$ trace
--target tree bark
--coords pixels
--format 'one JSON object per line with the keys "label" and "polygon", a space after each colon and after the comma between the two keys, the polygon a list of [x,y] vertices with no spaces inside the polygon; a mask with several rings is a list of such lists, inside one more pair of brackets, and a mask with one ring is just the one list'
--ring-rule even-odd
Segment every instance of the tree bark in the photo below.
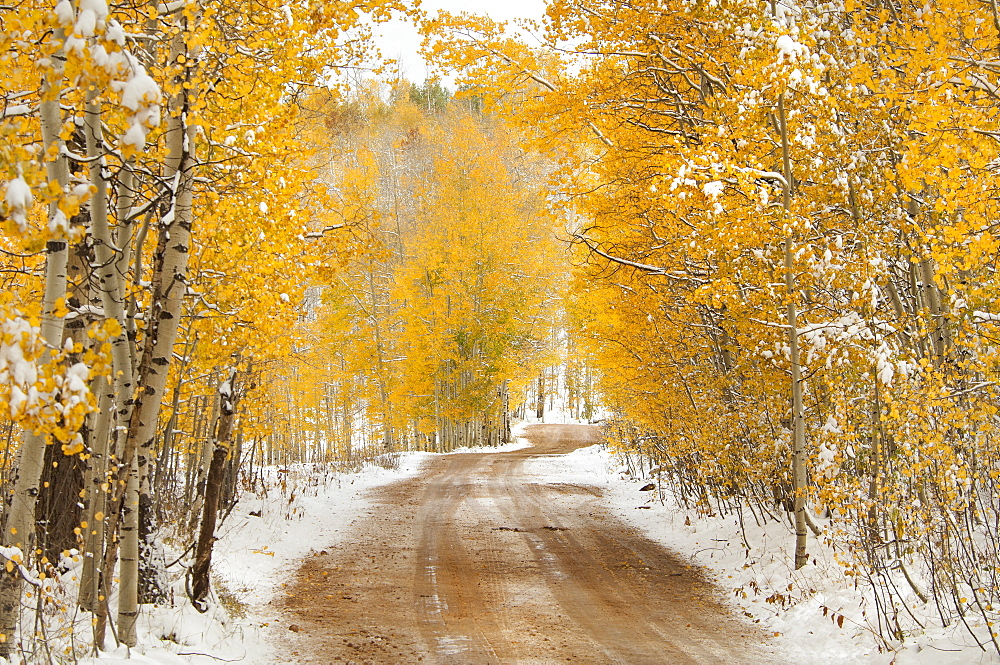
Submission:
{"label": "tree bark", "polygon": [[238,401],[238,393],[236,387],[237,372],[234,370],[227,381],[223,383],[218,392],[221,413],[214,438],[215,444],[204,493],[203,516],[193,564],[191,570],[191,603],[200,613],[208,610],[207,598],[210,588],[210,569],[220,497],[222,493],[226,462],[230,455],[232,434],[235,417],[235,407]]}
{"label": "tree bark", "polygon": [[536,414],[536,418],[540,421],[544,419],[545,403],[545,378],[544,371],[540,371],[537,381],[537,391]]}
{"label": "tree bark", "polygon": [[[8,550],[10,556],[21,561],[11,561],[6,557],[0,557],[0,564],[12,563],[12,571],[0,570],[0,657],[10,657],[13,651],[20,606],[22,583],[17,564],[25,561],[34,546],[35,510],[44,460],[46,441],[44,436],[27,433],[23,438],[16,461],[13,495],[5,516],[2,542],[5,547],[20,549],[20,555]],[[69,180],[68,166],[59,135],[62,125],[59,90],[63,84],[62,51],[61,46],[52,57],[52,62],[56,63],[47,80],[43,81],[43,100],[40,104],[42,138],[46,153],[59,155],[46,164],[48,180],[65,187]],[[66,270],[68,258],[68,241],[61,233],[46,243],[45,279],[42,307],[41,334],[46,344],[53,349],[58,348],[62,338],[63,318],[55,316],[56,302],[66,294]],[[66,37],[61,29],[56,29],[52,36],[53,41],[62,43]],[[57,203],[51,203],[49,211],[50,219],[60,214]]]}
{"label": "tree bark", "polygon": [[98,585],[103,557],[104,527],[104,515],[106,510],[108,446],[112,416],[113,395],[105,377],[98,377],[92,386],[99,399],[99,411],[92,430],[91,443],[85,474],[86,509],[84,514],[87,525],[85,531],[78,605],[86,611],[94,611],[99,593]]}
{"label": "tree bark", "polygon": [[[786,312],[790,352],[793,444],[792,453],[793,505],[796,537],[794,560],[795,570],[803,567],[808,561],[807,547],[806,496],[806,483],[805,418],[803,401],[800,356],[798,341],[796,301],[797,291],[793,260],[793,244],[794,230],[789,228],[784,245],[784,258],[786,293],[788,300]],[[781,137],[784,184],[783,189],[783,204],[787,222],[791,224],[791,187],[792,177],[783,93],[778,98],[778,109]]]}
{"label": "tree bark", "polygon": [[[182,311],[183,298],[187,290],[187,271],[192,223],[193,192],[195,160],[194,151],[195,133],[187,121],[189,91],[183,85],[168,103],[168,126],[165,133],[168,151],[165,163],[165,179],[169,187],[169,207],[161,218],[153,278],[153,293],[145,346],[138,368],[138,389],[132,411],[123,458],[127,464],[135,460],[140,505],[150,503],[149,467],[159,414]],[[130,595],[138,592],[139,559],[126,561],[124,549],[138,549],[139,515],[137,510],[125,513],[129,520],[122,529],[122,546],[120,607],[129,608],[119,616],[119,638],[124,644],[133,645],[136,639],[134,610],[139,598],[126,597],[125,588]],[[175,59],[186,52],[182,30],[172,44],[171,57]],[[137,543],[125,542],[134,538]]]}
{"label": "tree bark", "polygon": [[[121,514],[120,571],[118,622],[118,638],[120,642],[131,647],[137,644],[136,625],[138,614],[138,575],[139,543],[138,532],[139,492],[138,465],[134,458],[127,470],[126,490]],[[112,571],[108,568],[106,574]]]}

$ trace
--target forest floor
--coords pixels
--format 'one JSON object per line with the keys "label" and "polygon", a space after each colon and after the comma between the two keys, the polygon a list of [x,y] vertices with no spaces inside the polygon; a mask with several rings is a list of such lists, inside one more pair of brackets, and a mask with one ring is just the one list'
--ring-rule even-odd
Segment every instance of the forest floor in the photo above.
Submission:
{"label": "forest floor", "polygon": [[515,451],[436,456],[427,460],[420,475],[375,490],[365,513],[336,544],[316,543],[276,604],[289,628],[278,651],[300,663],[434,663],[472,665],[480,663],[776,663],[785,660],[762,628],[738,618],[699,569],[651,541],[607,511],[599,489],[585,484],[541,482],[524,468],[527,463],[598,443],[599,429],[584,425],[533,425],[523,435],[533,446]]}

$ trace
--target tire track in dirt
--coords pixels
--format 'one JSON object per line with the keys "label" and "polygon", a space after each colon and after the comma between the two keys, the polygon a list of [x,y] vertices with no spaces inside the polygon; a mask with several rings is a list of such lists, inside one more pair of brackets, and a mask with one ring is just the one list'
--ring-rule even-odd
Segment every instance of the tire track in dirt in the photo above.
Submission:
{"label": "tire track in dirt", "polygon": [[672,594],[660,594],[658,603],[643,602],[650,590],[662,588],[661,576],[681,577],[684,573],[672,556],[657,547],[655,553],[647,548],[645,556],[638,556],[640,539],[630,538],[627,547],[614,531],[602,528],[603,520],[595,522],[592,517],[599,506],[599,499],[585,497],[579,507],[590,508],[590,512],[562,510],[555,502],[538,500],[556,493],[585,495],[586,488],[571,486],[545,486],[553,491],[545,495],[530,491],[526,484],[510,482],[517,475],[510,473],[506,490],[514,506],[520,507],[520,519],[525,523],[542,524],[542,530],[530,532],[534,550],[559,601],[575,622],[582,626],[605,657],[597,662],[648,663],[694,663],[731,661],[723,642],[720,649],[701,633],[711,635],[711,626],[700,626],[691,631],[692,624],[678,625],[656,609],[668,598],[672,605],[691,602],[692,585],[678,582],[668,589]]}
{"label": "tire track in dirt", "polygon": [[284,620],[295,626],[287,649],[303,663],[438,663],[445,665],[582,663],[597,664],[776,663],[762,631],[736,618],[719,602],[717,590],[695,569],[611,516],[604,507],[597,488],[533,480],[524,463],[538,456],[563,454],[598,441],[598,429],[588,426],[540,425],[528,427],[526,435],[534,447],[516,452],[448,455],[433,459],[419,476],[378,490],[372,507],[338,548],[330,547],[305,560],[283,602]]}
{"label": "tire track in dirt", "polygon": [[471,573],[476,576],[480,571],[468,571],[465,566],[468,555],[460,536],[462,529],[458,528],[459,510],[467,507],[469,496],[469,478],[472,471],[461,457],[454,456],[452,463],[442,477],[429,484],[422,502],[420,523],[424,525],[418,557],[424,564],[417,572],[415,583],[416,601],[421,630],[426,641],[439,656],[439,662],[461,664],[472,662],[500,662],[489,637],[499,631],[490,613],[480,614],[488,606],[478,584],[467,583]]}

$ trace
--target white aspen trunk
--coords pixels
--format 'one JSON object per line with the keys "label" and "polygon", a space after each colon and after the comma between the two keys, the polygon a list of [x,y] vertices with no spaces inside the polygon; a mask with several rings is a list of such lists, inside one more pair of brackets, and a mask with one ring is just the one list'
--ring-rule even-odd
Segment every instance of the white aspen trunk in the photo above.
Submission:
{"label": "white aspen trunk", "polygon": [[910,333],[910,324],[906,321],[907,311],[904,305],[898,289],[895,284],[891,274],[886,281],[886,290],[890,298],[894,313],[898,322],[898,331],[897,336],[899,340],[901,347],[905,349],[912,349],[914,353],[919,353],[919,349],[915,348]]}
{"label": "white aspen trunk", "polygon": [[440,379],[435,379],[434,384],[434,409],[435,429],[434,452],[442,452],[443,434],[443,421],[441,411],[442,388]]}
{"label": "white aspen trunk", "polygon": [[[34,544],[35,510],[44,461],[46,442],[45,437],[26,432],[22,441],[14,468],[13,493],[6,515],[2,542],[5,547],[20,548],[21,556],[10,554],[26,563]],[[52,62],[56,64],[48,79],[44,81],[40,111],[43,144],[47,153],[54,151],[59,156],[46,164],[48,180],[59,184],[64,190],[69,180],[68,166],[59,135],[62,125],[59,90],[63,84],[62,57],[62,43],[65,37],[61,29],[56,29],[51,39],[61,45],[52,56]],[[58,236],[47,241],[44,290],[42,306],[41,333],[46,344],[53,349],[60,347],[63,331],[63,319],[54,315],[57,301],[65,296],[67,283],[68,242],[62,230],[57,230]],[[0,657],[9,657],[13,651],[20,607],[22,581],[15,561],[13,572],[0,571]],[[49,219],[62,214],[55,202],[49,208]],[[4,557],[0,557],[0,563],[7,563]]]}
{"label": "white aspen trunk", "polygon": [[[161,407],[182,311],[183,298],[187,290],[187,272],[192,221],[194,154],[194,131],[187,121],[188,91],[182,87],[168,102],[168,124],[165,135],[168,151],[165,163],[165,180],[170,188],[170,207],[161,219],[153,281],[153,298],[148,314],[146,345],[138,369],[137,389],[122,461],[130,463],[134,460],[138,483],[140,509],[125,513],[122,532],[122,545],[120,607],[132,608],[138,605],[139,557],[125,561],[125,547],[139,549],[139,512],[150,504],[149,464],[156,431],[157,419]],[[134,642],[135,617],[120,611],[119,621],[122,634],[128,627],[133,632],[119,636],[123,643]],[[175,39],[171,49],[171,60],[175,59],[186,52],[182,30]]]}
{"label": "white aspen trunk", "polygon": [[137,644],[136,624],[138,615],[138,573],[139,543],[138,534],[139,486],[137,462],[134,458],[127,470],[126,490],[123,504],[120,553],[120,571],[118,622],[118,640],[131,648]]}
{"label": "white aspen trunk", "polygon": [[[792,455],[793,505],[796,537],[794,559],[795,570],[803,567],[808,561],[807,547],[806,494],[805,416],[803,402],[800,356],[798,343],[797,314],[795,300],[797,292],[793,260],[793,241],[794,231],[790,226],[784,245],[784,259],[786,290],[788,300],[786,312],[790,352],[793,442]],[[783,93],[778,97],[778,109],[781,137],[784,184],[783,189],[783,202],[787,223],[791,224],[791,189],[792,177]]]}
{"label": "white aspen trunk", "polygon": [[[60,344],[63,330],[63,320],[53,314],[57,300],[65,296],[66,290],[66,275],[69,251],[68,242],[62,232],[56,231],[61,236],[49,240],[46,247],[46,272],[41,329],[42,335],[48,345],[54,348]],[[43,141],[47,153],[54,149],[62,153],[63,141],[58,137],[63,125],[60,107],[61,95],[56,95],[55,99],[40,102],[41,125]],[[64,191],[68,184],[69,177],[67,158],[63,155],[47,163],[46,167],[48,179],[53,182],[57,182]],[[62,70],[53,76],[54,80],[52,84],[44,87],[51,89],[62,85]],[[49,211],[50,220],[61,214],[56,203],[51,203]],[[63,38],[62,30],[57,30],[53,38],[61,42]],[[57,61],[61,56],[61,50],[52,57],[53,61]],[[49,90],[45,90],[42,97],[47,96]]]}
{"label": "white aspen trunk", "polygon": [[103,555],[104,521],[106,490],[102,485],[106,480],[109,438],[113,412],[114,397],[111,388],[104,377],[98,376],[94,382],[91,389],[99,394],[99,411],[92,430],[92,444],[84,485],[87,496],[86,509],[84,518],[88,525],[84,539],[83,560],[78,603],[81,608],[88,611],[94,611],[98,594],[98,583]]}
{"label": "white aspen trunk", "polygon": [[795,547],[795,568],[799,569],[807,563],[807,536],[806,503],[805,417],[803,404],[800,356],[798,345],[797,312],[794,300],[795,286],[792,258],[792,241],[790,235],[785,242],[786,287],[788,291],[787,318],[791,370],[793,443],[792,458],[792,467],[794,500],[793,505],[795,521],[796,542]]}
{"label": "white aspen trunk", "polygon": [[931,332],[933,353],[933,362],[937,366],[946,360],[949,354],[951,345],[950,334],[947,323],[946,308],[943,303],[941,291],[937,286],[935,280],[935,266],[932,258],[924,258],[919,262],[920,278],[923,288],[923,295],[924,305],[927,309],[932,321],[930,328]]}
{"label": "white aspen trunk", "polygon": [[314,412],[314,425],[312,453],[314,463],[325,463],[326,457],[324,431],[324,421],[329,419],[324,417],[323,409],[328,404],[325,394],[322,400],[318,400]]}
{"label": "white aspen trunk", "polygon": [[124,297],[125,288],[122,267],[119,262],[124,253],[115,246],[108,222],[108,185],[104,158],[100,157],[102,146],[101,111],[99,102],[93,99],[97,92],[90,92],[85,122],[87,154],[91,160],[89,177],[97,190],[91,202],[91,232],[94,242],[95,255],[99,268],[97,272],[97,286],[106,318],[115,318],[121,331],[111,341],[116,412],[123,409],[127,399],[131,396],[133,373],[129,342],[126,332],[126,315]]}
{"label": "white aspen trunk", "polygon": [[[924,296],[918,282],[918,277],[919,263],[911,260],[907,274],[909,290],[913,295],[914,305],[912,313],[916,318],[917,313],[923,306],[923,300]],[[930,360],[931,354],[927,347],[928,340],[922,335],[918,334],[914,334],[913,339],[915,348],[919,358],[924,358]],[[915,327],[913,332],[917,333],[917,328]]]}
{"label": "white aspen trunk", "polygon": [[[116,261],[116,273],[122,276],[127,274],[132,261],[132,242],[135,236],[135,222],[131,218],[131,209],[135,199],[134,194],[134,174],[130,161],[126,161],[119,172],[119,185],[116,191],[117,195],[117,208],[116,212],[117,224],[114,238],[118,254]],[[136,279],[139,279],[139,275],[135,275]]]}
{"label": "white aspen trunk", "polygon": [[[143,280],[143,259],[145,242],[148,232],[151,217],[148,213],[144,218],[142,223],[134,233],[134,242],[128,243],[132,249],[132,279],[134,284],[140,284]],[[138,350],[134,342],[138,336],[136,325],[136,315],[138,311],[138,304],[137,299],[134,295],[129,297],[128,301],[126,319],[128,328],[127,333],[129,339],[134,341],[131,346],[132,365],[135,369],[138,364],[137,356]],[[126,262],[122,267],[122,274],[127,274],[128,265]],[[133,379],[137,378],[134,371]]]}
{"label": "white aspen trunk", "polygon": [[352,459],[353,455],[353,412],[350,402],[350,390],[342,389],[343,401],[342,405],[343,413],[343,438],[344,442],[343,455],[346,460]]}

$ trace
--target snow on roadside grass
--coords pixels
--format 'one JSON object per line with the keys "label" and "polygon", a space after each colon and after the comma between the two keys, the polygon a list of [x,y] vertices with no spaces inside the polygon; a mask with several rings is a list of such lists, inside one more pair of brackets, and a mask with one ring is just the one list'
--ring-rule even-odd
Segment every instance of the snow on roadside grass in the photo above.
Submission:
{"label": "snow on roadside grass", "polygon": [[[790,559],[795,536],[788,523],[771,521],[759,527],[751,514],[745,510],[742,526],[738,515],[704,517],[677,504],[670,495],[638,491],[648,480],[632,479],[610,453],[597,444],[563,456],[547,456],[528,461],[525,470],[540,482],[561,482],[601,487],[611,512],[649,537],[709,572],[736,612],[776,634],[775,647],[784,651],[789,663],[832,664],[962,665],[1000,663],[996,654],[981,650],[960,624],[947,629],[927,629],[924,634],[910,639],[895,652],[878,650],[878,640],[868,618],[872,601],[861,586],[857,589],[834,560],[832,549],[809,535],[810,566],[795,572]],[[916,608],[910,607],[926,626],[933,625],[933,607]]]}

